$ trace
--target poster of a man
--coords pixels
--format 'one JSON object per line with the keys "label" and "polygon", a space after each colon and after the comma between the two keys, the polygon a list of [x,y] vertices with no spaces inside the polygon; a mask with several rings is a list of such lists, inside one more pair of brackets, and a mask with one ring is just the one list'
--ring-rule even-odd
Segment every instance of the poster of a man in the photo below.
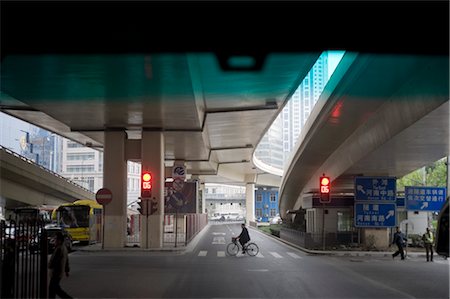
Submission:
{"label": "poster of a man", "polygon": [[181,191],[177,191],[172,187],[172,183],[166,183],[167,192],[165,199],[165,213],[195,213],[196,211],[197,194],[196,190],[197,182],[186,182],[183,187]]}

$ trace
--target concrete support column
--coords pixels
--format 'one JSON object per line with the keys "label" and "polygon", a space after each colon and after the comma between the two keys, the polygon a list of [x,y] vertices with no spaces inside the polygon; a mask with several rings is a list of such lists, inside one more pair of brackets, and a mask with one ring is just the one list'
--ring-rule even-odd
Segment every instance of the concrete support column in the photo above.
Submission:
{"label": "concrete support column", "polygon": [[141,229],[141,248],[162,248],[163,242],[164,198],[165,169],[164,162],[164,137],[162,132],[146,131],[142,131],[141,150],[141,163],[142,171],[149,171],[152,176],[152,192],[151,201],[157,201],[157,211],[152,215],[146,216],[142,216]]}
{"label": "concrete support column", "polygon": [[205,186],[204,182],[201,182],[200,177],[199,175],[193,175],[192,174],[191,179],[197,181],[197,197],[199,202],[197,204],[197,213],[202,214],[207,213],[206,211],[207,209],[205,199]]}
{"label": "concrete support column", "polygon": [[105,206],[105,212],[104,245],[105,248],[121,248],[125,246],[126,238],[126,224],[127,192],[127,162],[125,158],[125,151],[126,133],[123,131],[105,131],[104,154],[103,186],[111,190],[113,197],[112,202]]}
{"label": "concrete support column", "polygon": [[205,183],[199,181],[199,189],[201,192],[201,209],[200,213],[204,214],[207,213],[206,201],[205,190]]}
{"label": "concrete support column", "polygon": [[246,186],[246,223],[248,226],[250,221],[255,221],[255,189],[256,175],[247,175],[245,176]]}

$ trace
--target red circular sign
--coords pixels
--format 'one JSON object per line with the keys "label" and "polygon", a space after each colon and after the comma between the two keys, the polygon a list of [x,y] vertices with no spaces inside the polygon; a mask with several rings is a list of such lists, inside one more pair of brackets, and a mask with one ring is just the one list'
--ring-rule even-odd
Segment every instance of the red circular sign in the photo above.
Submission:
{"label": "red circular sign", "polygon": [[98,190],[96,194],[96,200],[99,204],[104,205],[105,205],[111,202],[112,200],[112,193],[109,189],[105,188],[102,188]]}

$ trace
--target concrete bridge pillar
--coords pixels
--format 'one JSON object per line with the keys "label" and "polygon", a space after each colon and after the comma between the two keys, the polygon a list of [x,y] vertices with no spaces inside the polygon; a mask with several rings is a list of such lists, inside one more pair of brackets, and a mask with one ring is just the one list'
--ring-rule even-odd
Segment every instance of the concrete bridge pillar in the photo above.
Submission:
{"label": "concrete bridge pillar", "polygon": [[246,188],[246,224],[249,225],[251,221],[255,221],[255,192],[256,174],[250,174],[252,175],[247,175],[245,176]]}
{"label": "concrete bridge pillar", "polygon": [[126,225],[127,189],[127,162],[125,156],[126,133],[123,131],[109,131],[105,131],[104,155],[103,186],[111,190],[113,197],[112,201],[105,206],[104,231],[104,248],[121,248],[125,246],[126,240]]}
{"label": "concrete bridge pillar", "polygon": [[152,215],[146,216],[142,216],[141,229],[141,248],[162,248],[163,244],[164,196],[165,171],[164,158],[164,136],[162,132],[148,131],[142,131],[141,150],[141,165],[142,171],[149,171],[152,176],[152,188],[151,201],[157,201],[157,211]]}

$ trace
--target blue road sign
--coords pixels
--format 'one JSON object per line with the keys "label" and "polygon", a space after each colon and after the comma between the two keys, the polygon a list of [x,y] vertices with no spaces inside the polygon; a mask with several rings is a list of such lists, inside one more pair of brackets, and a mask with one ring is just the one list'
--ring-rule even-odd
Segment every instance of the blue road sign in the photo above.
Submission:
{"label": "blue road sign", "polygon": [[355,177],[355,201],[363,200],[364,201],[396,201],[396,177]]}
{"label": "blue road sign", "polygon": [[396,203],[355,203],[355,227],[392,227],[396,226]]}
{"label": "blue road sign", "polygon": [[421,186],[415,187],[406,186],[405,189],[406,206],[407,210],[418,211],[440,211],[446,200],[446,187],[425,187]]}

